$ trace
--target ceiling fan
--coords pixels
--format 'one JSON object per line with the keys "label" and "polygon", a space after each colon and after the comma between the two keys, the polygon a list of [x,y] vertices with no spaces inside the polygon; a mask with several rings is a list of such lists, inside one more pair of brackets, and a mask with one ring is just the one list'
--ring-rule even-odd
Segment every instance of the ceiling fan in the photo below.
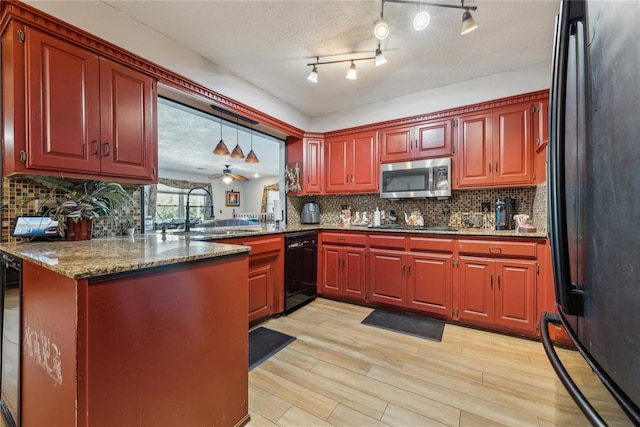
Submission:
{"label": "ceiling fan", "polygon": [[242,175],[231,173],[230,165],[226,165],[221,174],[208,175],[208,178],[211,179],[223,178],[223,182],[228,183],[232,181],[230,180],[250,181],[250,179]]}

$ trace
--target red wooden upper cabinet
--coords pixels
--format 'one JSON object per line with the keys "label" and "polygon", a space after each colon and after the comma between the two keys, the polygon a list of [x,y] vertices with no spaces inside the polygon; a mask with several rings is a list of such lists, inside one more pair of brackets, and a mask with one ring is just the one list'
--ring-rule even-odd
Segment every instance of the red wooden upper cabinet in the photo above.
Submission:
{"label": "red wooden upper cabinet", "polygon": [[377,137],[376,132],[364,132],[327,138],[325,145],[325,169],[326,193],[378,192],[379,171],[378,162]]}
{"label": "red wooden upper cabinet", "polygon": [[323,169],[324,153],[323,149],[324,145],[323,139],[319,138],[304,138],[303,153],[303,175],[302,190],[301,194],[319,194],[323,192],[323,187],[324,173]]}
{"label": "red wooden upper cabinet", "polygon": [[14,21],[5,30],[2,41],[3,55],[2,67],[4,92],[3,111],[6,155],[4,161],[6,175],[18,173],[63,174],[70,177],[103,179],[107,177],[123,181],[146,183],[157,182],[156,94],[152,77],[107,60],[81,47]]}
{"label": "red wooden upper cabinet", "polygon": [[381,132],[381,162],[386,163],[400,161],[408,161],[427,158],[452,156],[453,143],[452,124],[452,120],[447,119],[445,120],[433,120],[414,126],[397,127],[385,130]]}
{"label": "red wooden upper cabinet", "polygon": [[458,141],[459,149],[456,154],[458,177],[457,188],[472,187],[479,187],[525,185],[534,183],[533,164],[533,147],[531,141],[531,103],[526,103],[507,106],[496,110],[460,116],[458,120]]}

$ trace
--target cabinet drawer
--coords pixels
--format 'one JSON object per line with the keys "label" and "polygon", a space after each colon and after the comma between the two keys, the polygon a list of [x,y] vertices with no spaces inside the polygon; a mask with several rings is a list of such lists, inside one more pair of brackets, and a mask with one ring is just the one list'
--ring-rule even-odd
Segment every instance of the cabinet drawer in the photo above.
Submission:
{"label": "cabinet drawer", "polygon": [[261,254],[271,252],[280,252],[283,248],[282,236],[275,237],[250,239],[239,238],[220,241],[223,243],[242,245],[251,247],[250,257]]}
{"label": "cabinet drawer", "polygon": [[416,251],[443,252],[452,253],[454,248],[454,239],[427,238],[411,237],[409,239],[409,251]]}
{"label": "cabinet drawer", "polygon": [[473,240],[459,240],[459,253],[468,253],[498,256],[511,256],[536,258],[537,254],[536,249],[536,243],[532,242],[513,242],[495,241]]}
{"label": "cabinet drawer", "polygon": [[407,237],[400,236],[394,235],[381,235],[377,234],[369,234],[369,243],[370,247],[382,248],[386,248],[400,250],[406,250],[407,242]]}
{"label": "cabinet drawer", "polygon": [[330,243],[343,245],[360,246],[366,246],[366,235],[362,234],[348,233],[337,233],[324,232],[322,235],[322,243]]}

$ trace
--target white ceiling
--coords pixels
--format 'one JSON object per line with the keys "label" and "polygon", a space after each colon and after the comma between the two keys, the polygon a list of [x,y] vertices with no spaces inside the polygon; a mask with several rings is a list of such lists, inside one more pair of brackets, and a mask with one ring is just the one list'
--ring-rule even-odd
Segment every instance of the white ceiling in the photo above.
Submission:
{"label": "white ceiling", "polygon": [[[133,44],[131,26],[116,28],[102,17],[127,17],[144,30],[139,33],[139,43],[146,43],[145,31],[160,34],[219,67],[227,75],[221,75],[211,89],[217,90],[230,82],[229,75],[236,76],[238,82],[258,89],[241,101],[251,106],[260,105],[260,96],[275,98],[310,119],[331,116],[337,112],[345,116],[356,108],[373,105],[384,108],[384,101],[441,87],[549,62],[551,58],[554,20],[559,8],[559,0],[466,0],[466,5],[479,8],[471,13],[480,28],[462,37],[460,33],[462,9],[424,7],[432,15],[429,27],[420,34],[413,30],[411,21],[417,8],[413,5],[386,3],[384,13],[392,33],[381,46],[389,63],[375,68],[373,61],[357,61],[358,79],[354,81],[345,79],[348,63],[319,66],[319,84],[310,83],[306,78],[311,68],[306,65],[319,56],[325,61],[372,56],[378,44],[372,33],[374,23],[380,16],[381,0],[297,0],[279,1],[269,0],[201,1],[119,0],[44,1],[26,0],[35,6],[125,47]],[[210,140],[201,137],[204,130],[193,127],[181,127],[179,131],[160,134],[159,159],[161,168],[183,169],[193,172],[195,167],[208,174],[220,172],[227,159],[210,154],[219,135]],[[163,47],[156,44],[154,60],[197,81],[205,76],[201,71],[179,61],[162,60]],[[269,166],[277,175],[277,154],[271,152],[269,157],[258,155],[262,162],[253,168],[263,174],[270,174]],[[236,160],[234,172],[250,175],[248,165]],[[459,5],[457,0],[439,0],[443,3]],[[203,110],[209,108],[204,101]]]}

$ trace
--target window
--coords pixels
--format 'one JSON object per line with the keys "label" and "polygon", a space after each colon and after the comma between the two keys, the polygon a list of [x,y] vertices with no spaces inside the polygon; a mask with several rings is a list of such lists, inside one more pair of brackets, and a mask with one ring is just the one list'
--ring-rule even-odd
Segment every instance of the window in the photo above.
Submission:
{"label": "window", "polygon": [[[184,223],[186,216],[186,206],[187,190],[178,189],[159,184],[158,189],[156,203],[156,216],[155,221],[158,227],[165,226],[168,228],[176,228]],[[189,215],[192,224],[199,222],[209,217],[210,209],[208,197],[204,191],[194,190],[189,197],[190,210]]]}

